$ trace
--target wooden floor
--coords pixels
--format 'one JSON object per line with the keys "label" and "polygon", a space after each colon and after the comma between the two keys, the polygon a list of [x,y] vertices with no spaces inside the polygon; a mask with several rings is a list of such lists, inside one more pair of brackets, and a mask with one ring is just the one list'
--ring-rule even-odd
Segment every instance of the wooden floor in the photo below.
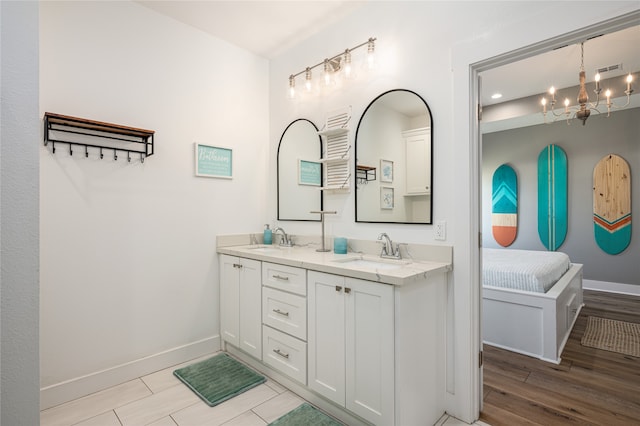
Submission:
{"label": "wooden floor", "polygon": [[636,323],[640,323],[640,297],[590,291],[584,290],[585,304],[562,354],[562,361],[560,366],[486,345],[484,347],[484,401],[480,419],[494,426],[507,425],[640,425],[640,358],[582,346],[580,342],[586,327],[588,315]]}

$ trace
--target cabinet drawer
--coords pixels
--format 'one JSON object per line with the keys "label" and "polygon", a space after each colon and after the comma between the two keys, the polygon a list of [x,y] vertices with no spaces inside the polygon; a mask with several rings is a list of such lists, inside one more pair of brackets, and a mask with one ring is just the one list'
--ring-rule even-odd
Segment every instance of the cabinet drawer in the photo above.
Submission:
{"label": "cabinet drawer", "polygon": [[263,287],[262,300],[262,323],[306,341],[307,329],[307,319],[306,298],[267,287]]}
{"label": "cabinet drawer", "polygon": [[262,269],[263,285],[305,296],[306,294],[306,270],[299,268],[276,264],[265,262],[263,262]]}
{"label": "cabinet drawer", "polygon": [[306,356],[307,344],[300,340],[265,325],[263,327],[263,362],[278,371],[305,385],[307,373]]}

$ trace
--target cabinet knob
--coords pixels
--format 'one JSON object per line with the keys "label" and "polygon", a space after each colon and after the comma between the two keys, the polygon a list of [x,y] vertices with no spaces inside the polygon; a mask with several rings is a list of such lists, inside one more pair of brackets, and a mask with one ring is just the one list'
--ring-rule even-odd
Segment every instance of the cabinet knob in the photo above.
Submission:
{"label": "cabinet knob", "polygon": [[346,287],[345,288],[345,292],[346,294],[350,294],[351,293],[351,289]]}
{"label": "cabinet knob", "polygon": [[335,290],[338,292],[341,292],[342,291],[342,287],[340,286],[335,286]]}

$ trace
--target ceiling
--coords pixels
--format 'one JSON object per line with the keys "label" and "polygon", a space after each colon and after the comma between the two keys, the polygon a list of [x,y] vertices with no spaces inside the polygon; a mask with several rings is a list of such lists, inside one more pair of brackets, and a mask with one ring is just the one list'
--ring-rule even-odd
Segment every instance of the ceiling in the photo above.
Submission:
{"label": "ceiling", "polygon": [[367,1],[345,1],[323,0],[318,1],[300,0],[274,1],[269,0],[255,1],[221,1],[217,0],[201,1],[157,1],[140,0],[136,2],[151,9],[264,57],[270,60],[315,34],[364,5]]}
{"label": "ceiling", "polygon": [[[272,59],[355,11],[369,1],[298,0],[278,1],[265,0],[257,1],[159,1],[137,0],[140,4],[268,59]],[[580,44],[574,44],[523,60],[483,72],[481,101],[485,106],[544,93],[552,85],[558,88],[577,86],[580,63]],[[603,79],[640,71],[640,25],[585,41],[584,63],[588,82],[592,82],[596,68],[622,63],[622,70],[602,74]],[[491,99],[491,95],[499,91],[503,96],[498,100]]]}
{"label": "ceiling", "polygon": [[[578,75],[581,62],[581,44],[573,44],[481,73],[482,79],[482,88],[481,101],[485,106],[544,93],[552,86],[562,88],[577,86],[579,82]],[[621,69],[600,74],[602,79],[620,77],[629,73],[637,73],[640,69],[640,26],[635,26],[623,30],[587,40],[584,44],[584,63],[587,83],[593,84],[596,69],[618,64],[622,65]],[[495,100],[491,99],[491,95],[498,92],[502,94],[502,98]],[[638,81],[633,84],[638,88]]]}

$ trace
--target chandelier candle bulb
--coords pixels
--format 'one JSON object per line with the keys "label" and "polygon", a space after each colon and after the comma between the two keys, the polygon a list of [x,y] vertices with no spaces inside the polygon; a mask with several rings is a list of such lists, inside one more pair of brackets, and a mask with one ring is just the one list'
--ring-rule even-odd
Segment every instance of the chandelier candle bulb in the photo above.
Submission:
{"label": "chandelier candle bulb", "polygon": [[632,92],[631,87],[632,77],[631,73],[629,73],[626,79],[627,85],[627,92],[631,93]]}
{"label": "chandelier candle bulb", "polygon": [[595,76],[595,85],[596,83],[595,90],[596,94],[600,93],[601,89],[600,88],[600,79],[601,77],[599,73],[598,72]]}

